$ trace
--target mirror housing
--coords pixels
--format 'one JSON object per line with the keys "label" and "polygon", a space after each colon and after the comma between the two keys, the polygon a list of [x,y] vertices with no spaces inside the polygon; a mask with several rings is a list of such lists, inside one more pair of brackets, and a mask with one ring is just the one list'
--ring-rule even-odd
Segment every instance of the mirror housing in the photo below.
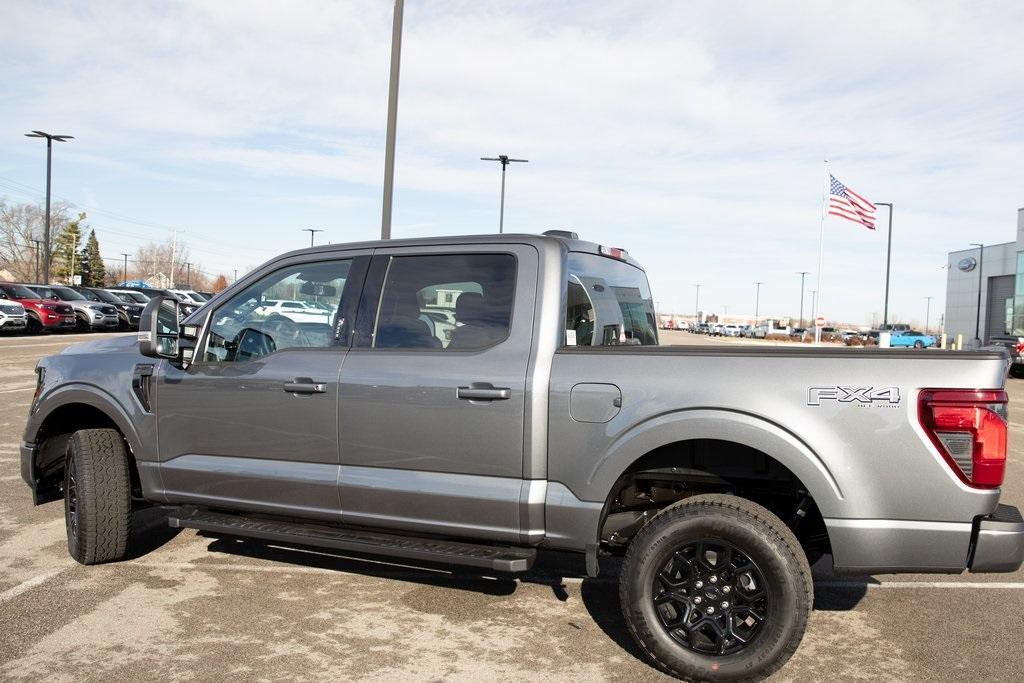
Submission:
{"label": "mirror housing", "polygon": [[163,295],[159,295],[150,299],[143,311],[139,321],[138,344],[140,353],[146,357],[175,359],[178,357],[179,327],[179,318],[180,312],[177,300]]}

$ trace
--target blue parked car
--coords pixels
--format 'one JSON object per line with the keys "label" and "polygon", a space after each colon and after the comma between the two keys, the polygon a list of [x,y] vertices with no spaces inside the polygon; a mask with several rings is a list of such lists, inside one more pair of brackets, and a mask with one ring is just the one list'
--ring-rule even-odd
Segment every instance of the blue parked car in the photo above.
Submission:
{"label": "blue parked car", "polygon": [[905,347],[924,348],[934,346],[937,341],[936,337],[913,330],[892,331],[890,343],[892,347]]}

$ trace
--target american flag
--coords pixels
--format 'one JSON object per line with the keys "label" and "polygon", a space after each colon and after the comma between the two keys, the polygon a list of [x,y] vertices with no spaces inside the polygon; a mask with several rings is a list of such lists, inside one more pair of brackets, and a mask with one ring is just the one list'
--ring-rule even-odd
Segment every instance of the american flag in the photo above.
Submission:
{"label": "american flag", "polygon": [[843,184],[830,174],[830,191],[827,208],[827,214],[837,216],[860,224],[872,230],[876,229],[874,216],[876,209],[875,205]]}

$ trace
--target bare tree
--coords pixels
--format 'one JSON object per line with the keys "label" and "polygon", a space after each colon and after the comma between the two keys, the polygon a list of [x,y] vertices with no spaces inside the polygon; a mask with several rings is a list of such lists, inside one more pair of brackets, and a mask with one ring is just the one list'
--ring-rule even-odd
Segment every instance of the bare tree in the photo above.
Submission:
{"label": "bare tree", "polygon": [[[42,271],[43,255],[42,242],[44,229],[45,211],[41,206],[29,203],[13,204],[0,197],[0,269],[7,270],[18,280],[32,282],[37,281]],[[69,206],[62,202],[58,202],[51,207],[51,232],[56,235],[68,222]]]}

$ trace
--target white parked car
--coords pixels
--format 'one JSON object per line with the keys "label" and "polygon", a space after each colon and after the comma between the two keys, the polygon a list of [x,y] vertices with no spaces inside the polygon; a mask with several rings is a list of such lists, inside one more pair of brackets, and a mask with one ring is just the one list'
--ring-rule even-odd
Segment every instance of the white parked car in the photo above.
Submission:
{"label": "white parked car", "polygon": [[262,304],[254,309],[253,313],[267,317],[276,314],[286,317],[296,323],[321,323],[330,324],[332,313],[329,309],[304,302],[295,300],[265,300]]}
{"label": "white parked car", "polygon": [[737,325],[733,324],[727,324],[722,327],[721,334],[728,337],[739,337],[741,334],[741,327]]}

